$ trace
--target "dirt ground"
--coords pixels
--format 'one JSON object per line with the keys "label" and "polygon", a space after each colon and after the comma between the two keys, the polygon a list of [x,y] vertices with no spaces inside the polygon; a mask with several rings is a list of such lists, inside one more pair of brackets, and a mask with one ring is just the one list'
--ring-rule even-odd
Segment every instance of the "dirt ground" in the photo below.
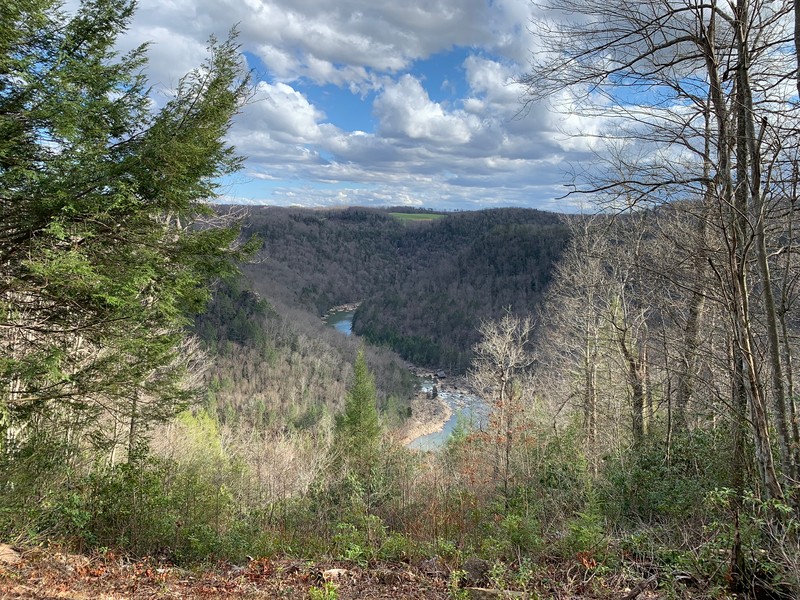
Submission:
{"label": "dirt ground", "polygon": [[[380,562],[360,566],[351,562],[327,560],[309,561],[287,558],[256,558],[242,565],[220,562],[189,570],[151,558],[135,559],[110,552],[86,556],[50,549],[34,548],[22,549],[0,544],[0,600],[103,600],[202,599],[240,600],[273,599],[350,600],[444,600],[458,597],[475,598],[532,598],[560,600],[596,599],[635,600],[664,600],[668,598],[710,598],[686,588],[679,595],[668,596],[658,591],[657,580],[666,575],[616,575],[601,577],[592,574],[577,561],[573,564],[553,564],[543,570],[532,584],[532,594],[471,588],[467,591],[451,589],[449,568],[436,558],[411,564]],[[326,586],[330,593],[323,595]]]}
{"label": "dirt ground", "polygon": [[326,584],[335,587],[337,599],[448,599],[447,580],[439,574],[426,574],[422,569],[404,564],[382,564],[363,569],[351,564],[322,561],[313,563],[299,560],[260,558],[243,565],[220,563],[198,570],[188,570],[149,559],[135,560],[109,553],[87,556],[37,549],[18,552],[5,546],[5,559],[0,553],[0,599],[78,600],[201,599],[207,598],[236,600],[277,598],[298,599],[310,598],[313,589],[321,591]]}

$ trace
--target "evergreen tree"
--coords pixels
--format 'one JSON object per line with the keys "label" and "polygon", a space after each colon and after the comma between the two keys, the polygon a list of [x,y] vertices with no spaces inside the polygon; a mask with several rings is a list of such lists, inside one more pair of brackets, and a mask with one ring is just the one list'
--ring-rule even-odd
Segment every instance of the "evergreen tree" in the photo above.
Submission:
{"label": "evergreen tree", "polygon": [[217,227],[207,200],[214,198],[219,177],[238,169],[240,160],[223,138],[248,88],[235,42],[210,40],[208,61],[181,80],[169,103],[155,112],[143,72],[146,46],[119,57],[113,45],[130,20],[135,4],[129,0],[86,0],[72,18],[61,11],[58,0],[23,0],[1,3],[0,18],[0,432],[6,453],[42,433],[74,444],[87,440],[113,448],[123,437],[135,438],[141,424],[170,416],[193,396],[185,377],[199,357],[186,343],[184,329],[189,314],[204,307],[210,279],[230,272],[237,232],[234,227]]}
{"label": "evergreen tree", "polygon": [[354,367],[354,380],[346,398],[344,411],[336,420],[336,436],[337,450],[355,472],[363,478],[368,478],[371,470],[377,460],[381,430],[376,404],[376,389],[374,379],[367,366],[363,350],[360,349]]}

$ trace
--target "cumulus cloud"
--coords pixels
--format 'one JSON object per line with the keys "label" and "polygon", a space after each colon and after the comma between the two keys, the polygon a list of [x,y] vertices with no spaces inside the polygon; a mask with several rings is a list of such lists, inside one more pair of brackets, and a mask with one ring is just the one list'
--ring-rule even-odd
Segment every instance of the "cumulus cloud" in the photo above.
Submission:
{"label": "cumulus cloud", "polygon": [[387,87],[374,103],[374,111],[379,120],[379,130],[381,134],[391,138],[406,138],[410,141],[417,141],[448,145],[466,144],[470,141],[472,129],[478,125],[474,117],[462,111],[447,113],[440,104],[432,102],[419,81],[407,73],[394,85]]}
{"label": "cumulus cloud", "polygon": [[249,121],[248,125],[254,128],[269,132],[281,141],[300,143],[318,142],[320,135],[319,121],[324,118],[324,113],[311,104],[303,95],[288,85],[280,82],[273,84],[259,82],[257,86],[247,114]]}
{"label": "cumulus cloud", "polygon": [[[236,24],[242,51],[256,58],[253,100],[238,115],[228,137],[247,158],[245,172],[228,188],[228,201],[325,206],[339,204],[404,204],[459,208],[501,205],[524,205],[563,209],[563,171],[568,160],[580,160],[592,150],[590,143],[559,133],[563,128],[587,129],[595,125],[587,118],[558,116],[537,105],[522,116],[521,89],[513,82],[525,68],[534,40],[528,30],[534,9],[528,0],[343,0],[335,3],[321,0],[139,0],[137,13],[119,49],[126,50],[150,40],[150,79],[160,89],[171,90],[183,74],[203,61],[207,39],[212,33],[222,38]],[[457,49],[465,58],[455,71],[430,82],[418,68],[421,62]],[[325,103],[329,87],[359,99],[353,108],[366,111],[358,126],[350,126],[342,116],[343,108]]]}
{"label": "cumulus cloud", "polygon": [[[367,77],[367,70],[396,73],[409,67],[415,60],[428,57],[452,46],[492,45],[496,35],[488,25],[493,10],[492,5],[484,0],[411,0],[401,3],[391,0],[352,0],[334,3],[317,0],[140,0],[133,29],[160,26],[203,40],[211,33],[223,34],[231,25],[238,24],[244,45],[255,49],[270,71],[285,79],[308,77],[318,82],[338,84],[357,73]],[[528,0],[510,0],[524,5]]]}
{"label": "cumulus cloud", "polygon": [[517,113],[520,109],[520,100],[521,88],[514,83],[518,72],[506,64],[480,56],[472,55],[467,58],[464,65],[466,73],[466,77],[472,92],[480,95],[493,105],[500,105]]}

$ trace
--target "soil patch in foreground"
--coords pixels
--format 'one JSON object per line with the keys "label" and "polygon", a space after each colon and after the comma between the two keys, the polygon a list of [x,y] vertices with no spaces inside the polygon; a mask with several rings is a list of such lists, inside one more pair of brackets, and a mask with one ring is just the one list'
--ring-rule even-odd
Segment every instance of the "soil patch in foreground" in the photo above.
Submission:
{"label": "soil patch in foreground", "polygon": [[153,559],[132,560],[109,553],[90,557],[38,549],[20,553],[20,560],[14,564],[0,563],[0,599],[75,600],[131,600],[161,598],[201,599],[208,598],[232,600],[285,598],[300,599],[309,598],[311,588],[321,589],[327,584],[336,587],[337,599],[445,599],[449,597],[445,578],[427,575],[422,569],[401,563],[383,564],[362,568],[346,563],[331,561],[310,562],[290,559],[256,559],[243,566],[220,562],[201,570],[189,570],[159,562]]}

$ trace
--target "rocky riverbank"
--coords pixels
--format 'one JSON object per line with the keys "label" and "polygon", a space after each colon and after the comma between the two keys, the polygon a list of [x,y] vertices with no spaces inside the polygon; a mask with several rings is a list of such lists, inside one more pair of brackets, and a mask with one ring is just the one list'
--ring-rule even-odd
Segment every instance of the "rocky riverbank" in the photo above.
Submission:
{"label": "rocky riverbank", "polygon": [[407,445],[418,438],[442,430],[452,415],[452,410],[448,403],[439,397],[431,398],[427,393],[423,392],[416,395],[412,400],[411,405],[412,415],[397,432],[398,437],[403,445]]}
{"label": "rocky riverbank", "polygon": [[[407,445],[417,439],[443,430],[453,414],[454,406],[438,394],[433,394],[430,386],[411,399],[411,415],[395,433],[395,438],[399,440],[403,445]],[[405,363],[406,368],[421,379],[431,382],[437,392],[448,393],[452,395],[473,394],[464,376],[457,377],[449,376],[443,371],[436,371]],[[332,315],[344,313],[354,313],[362,302],[354,302],[331,307],[321,319],[330,325],[329,319]],[[341,330],[337,322],[336,328],[345,333],[350,334],[350,330]]]}
{"label": "rocky riverbank", "polygon": [[407,445],[419,438],[442,430],[453,415],[453,406],[443,398],[441,394],[464,394],[475,395],[465,377],[440,377],[437,373],[430,370],[409,365],[409,370],[419,377],[432,382],[437,391],[437,396],[432,396],[431,391],[422,391],[413,398],[411,403],[412,415],[398,431],[398,436],[402,444]]}
{"label": "rocky riverbank", "polygon": [[323,316],[322,314],[322,319],[325,320],[331,315],[335,313],[342,312],[352,312],[356,311],[362,302],[358,300],[358,302],[349,303],[335,306],[330,308]]}

